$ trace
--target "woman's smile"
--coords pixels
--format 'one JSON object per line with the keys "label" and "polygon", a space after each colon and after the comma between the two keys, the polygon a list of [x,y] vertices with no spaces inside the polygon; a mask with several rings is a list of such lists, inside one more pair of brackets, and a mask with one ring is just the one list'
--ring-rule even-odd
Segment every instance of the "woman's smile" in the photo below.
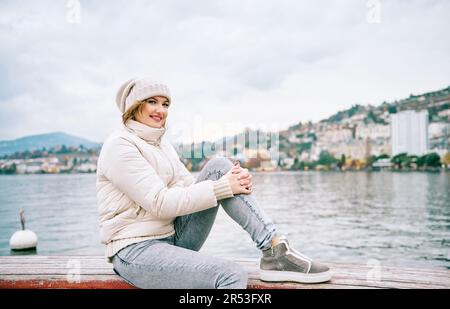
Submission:
{"label": "woman's smile", "polygon": [[162,120],[162,117],[157,115],[150,115],[150,119],[151,118],[156,121],[159,122]]}

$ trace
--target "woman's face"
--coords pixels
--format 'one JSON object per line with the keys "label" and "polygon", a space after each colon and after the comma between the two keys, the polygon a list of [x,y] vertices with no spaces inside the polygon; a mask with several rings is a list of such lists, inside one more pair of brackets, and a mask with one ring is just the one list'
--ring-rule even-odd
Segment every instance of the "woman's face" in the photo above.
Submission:
{"label": "woman's face", "polygon": [[142,108],[141,113],[137,113],[136,120],[151,127],[157,128],[161,128],[165,124],[168,113],[168,109],[170,105],[169,101],[166,97],[162,96],[155,96],[141,101],[146,103],[144,105]]}

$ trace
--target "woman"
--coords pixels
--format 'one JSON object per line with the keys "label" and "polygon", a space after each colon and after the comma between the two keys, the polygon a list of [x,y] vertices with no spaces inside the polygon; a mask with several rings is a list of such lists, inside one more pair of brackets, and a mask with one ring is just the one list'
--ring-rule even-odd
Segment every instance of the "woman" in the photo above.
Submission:
{"label": "woman", "polygon": [[285,238],[277,235],[276,227],[259,206],[252,193],[252,177],[247,170],[225,158],[213,158],[208,161],[195,180],[180,160],[174,148],[164,137],[168,112],[171,108],[171,97],[168,87],[161,83],[143,79],[133,79],[124,83],[117,92],[116,102],[122,114],[123,128],[111,134],[104,143],[99,156],[96,181],[102,243],[106,244],[106,255],[113,264],[115,272],[132,285],[142,288],[247,288],[247,273],[240,265],[218,257],[211,257],[198,252],[207,238],[215,219],[219,206],[248,233],[262,253],[260,264],[261,279],[268,281],[294,281],[308,283],[328,281],[331,277],[328,267],[315,262],[292,249]]}

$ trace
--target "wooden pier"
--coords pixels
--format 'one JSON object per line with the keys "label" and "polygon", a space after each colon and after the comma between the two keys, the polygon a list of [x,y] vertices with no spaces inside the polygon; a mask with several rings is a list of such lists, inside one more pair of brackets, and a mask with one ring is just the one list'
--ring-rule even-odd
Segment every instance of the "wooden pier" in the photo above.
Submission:
{"label": "wooden pier", "polygon": [[[107,262],[102,256],[44,256],[34,255],[32,256],[0,256],[0,288],[22,288],[95,289],[125,289],[134,288],[118,276],[112,269],[112,264]],[[351,263],[327,263],[333,270],[333,279],[327,283],[317,284],[277,283],[263,282],[259,280],[257,261],[252,259],[233,259],[238,263],[242,265],[248,270],[249,276],[248,289],[367,289],[392,288],[446,289],[450,289],[450,270],[445,268],[431,268],[391,267],[382,264],[378,269],[361,264]]]}

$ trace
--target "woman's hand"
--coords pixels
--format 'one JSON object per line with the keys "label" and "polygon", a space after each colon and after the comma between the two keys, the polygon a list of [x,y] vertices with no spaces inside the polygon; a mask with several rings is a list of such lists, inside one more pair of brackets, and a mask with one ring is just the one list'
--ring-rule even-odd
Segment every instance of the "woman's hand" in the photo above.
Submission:
{"label": "woman's hand", "polygon": [[248,170],[241,167],[237,161],[228,173],[228,177],[233,194],[250,194],[252,191],[252,175],[248,171]]}

